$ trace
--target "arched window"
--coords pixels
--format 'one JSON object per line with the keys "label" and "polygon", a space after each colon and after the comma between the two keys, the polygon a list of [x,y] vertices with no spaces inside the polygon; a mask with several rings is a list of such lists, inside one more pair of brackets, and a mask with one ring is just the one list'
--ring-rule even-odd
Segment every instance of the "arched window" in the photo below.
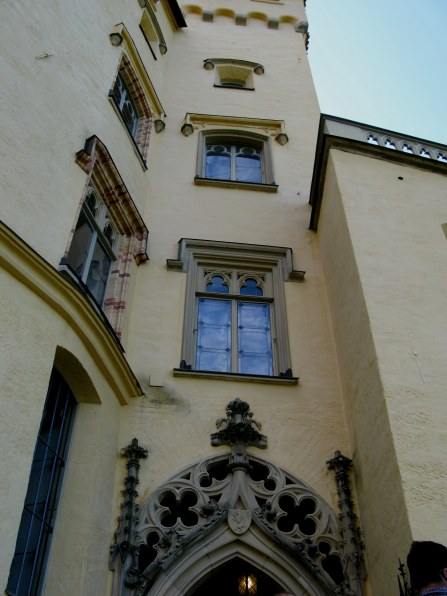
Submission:
{"label": "arched window", "polygon": [[201,133],[199,140],[198,157],[198,169],[195,182],[205,181],[218,183],[235,183],[247,187],[252,186],[257,189],[268,188],[275,191],[277,187],[274,181],[270,142],[268,138],[261,135],[236,130],[229,132],[208,131]]}
{"label": "arched window", "polygon": [[77,153],[76,161],[88,176],[87,181],[88,185],[80,206],[78,216],[68,243],[67,250],[60,264],[60,271],[84,291],[87,287],[86,295],[95,299],[95,307],[101,308],[117,336],[120,337],[123,317],[126,305],[126,292],[128,282],[134,262],[138,265],[148,260],[146,250],[148,231],[107,149],[97,136],[86,139],[85,148]]}
{"label": "arched window", "polygon": [[181,239],[178,260],[168,260],[168,268],[188,272],[182,356],[180,367],[174,370],[174,376],[192,375],[205,377],[246,379],[291,384],[299,380],[292,375],[288,341],[288,334],[285,308],[284,283],[286,279],[302,280],[305,273],[292,270],[291,249],[279,247],[201,240]]}
{"label": "arched window", "polygon": [[6,590],[6,594],[40,594],[58,507],[60,492],[67,459],[71,432],[77,403],[68,385],[57,371],[53,370],[49,386],[34,453],[28,486],[15,549]]}

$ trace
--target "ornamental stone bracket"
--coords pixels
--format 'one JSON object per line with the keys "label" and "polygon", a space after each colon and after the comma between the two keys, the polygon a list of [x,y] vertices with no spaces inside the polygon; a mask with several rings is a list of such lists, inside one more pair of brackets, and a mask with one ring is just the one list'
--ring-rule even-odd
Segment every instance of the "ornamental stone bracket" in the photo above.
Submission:
{"label": "ornamental stone bracket", "polygon": [[229,403],[226,410],[227,417],[218,419],[216,422],[217,432],[211,435],[211,445],[215,446],[228,445],[232,447],[232,454],[231,458],[230,469],[248,469],[249,466],[246,449],[249,445],[264,449],[267,447],[267,437],[261,433],[261,424],[253,419],[253,413],[249,410],[249,404],[237,398]]}
{"label": "ornamental stone bracket", "polygon": [[[159,488],[141,506],[137,516],[134,503],[124,504],[124,514],[112,552],[115,594],[137,596],[163,593],[164,577],[174,578],[177,569],[188,567],[195,556],[200,557],[204,547],[209,554],[222,547],[222,539],[230,547],[235,544],[235,557],[240,548],[256,549],[265,561],[276,551],[282,552],[288,563],[300,577],[312,578],[314,589],[308,593],[324,595],[362,596],[362,586],[360,542],[353,543],[358,533],[352,513],[349,488],[346,484],[347,459],[339,454],[327,464],[336,471],[341,504],[340,529],[334,511],[313,489],[278,466],[247,451],[248,446],[260,449],[267,448],[267,437],[261,433],[261,424],[254,419],[248,403],[237,398],[228,404],[225,417],[216,420],[217,431],[211,435],[211,446],[229,446],[232,451],[206,458],[178,472]],[[128,535],[131,546],[124,544]],[[136,527],[129,531],[133,519]],[[131,460],[139,463],[136,455]],[[117,564],[121,565],[118,575]]]}

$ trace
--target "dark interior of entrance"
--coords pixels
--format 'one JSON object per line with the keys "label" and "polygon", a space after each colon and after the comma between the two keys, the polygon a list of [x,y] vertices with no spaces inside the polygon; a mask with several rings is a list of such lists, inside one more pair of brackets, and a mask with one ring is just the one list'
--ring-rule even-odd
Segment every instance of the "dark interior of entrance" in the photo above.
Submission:
{"label": "dark interior of entrance", "polygon": [[285,591],[283,587],[266,574],[258,569],[239,558],[234,558],[211,572],[211,575],[198,587],[188,594],[188,596],[272,596]]}

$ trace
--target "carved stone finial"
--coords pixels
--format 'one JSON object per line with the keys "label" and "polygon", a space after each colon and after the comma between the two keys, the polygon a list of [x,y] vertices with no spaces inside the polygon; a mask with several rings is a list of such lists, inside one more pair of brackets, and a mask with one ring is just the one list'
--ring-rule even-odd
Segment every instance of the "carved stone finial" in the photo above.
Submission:
{"label": "carved stone finial", "polygon": [[349,474],[349,470],[352,466],[352,460],[345,456],[338,450],[334,453],[334,457],[326,462],[327,467],[335,472],[340,512],[339,516],[340,522],[340,528],[343,539],[344,553],[343,557],[344,561],[345,573],[347,577],[353,594],[360,596],[363,592],[363,580],[366,576],[364,565],[364,560],[362,551],[364,547],[360,534],[360,529],[357,524],[357,517],[354,511],[354,503],[351,498],[351,492]]}
{"label": "carved stone finial", "polygon": [[211,443],[213,446],[228,445],[233,446],[242,444],[246,446],[250,445],[265,449],[267,446],[267,437],[259,432],[261,429],[261,424],[254,420],[248,403],[237,398],[229,402],[226,410],[227,418],[221,418],[216,421],[218,432],[211,435]]}
{"label": "carved stone finial", "polygon": [[133,438],[129,444],[121,450],[121,454],[127,458],[127,475],[124,480],[125,488],[122,492],[125,500],[121,503],[121,512],[118,527],[115,533],[115,543],[111,546],[110,555],[109,566],[111,570],[115,569],[118,557],[121,559],[121,565],[123,568],[127,559],[132,559],[134,552],[137,535],[136,526],[138,522],[139,507],[136,501],[138,496],[136,488],[140,479],[138,478],[140,465],[139,460],[147,457],[148,451],[140,446],[137,439]]}

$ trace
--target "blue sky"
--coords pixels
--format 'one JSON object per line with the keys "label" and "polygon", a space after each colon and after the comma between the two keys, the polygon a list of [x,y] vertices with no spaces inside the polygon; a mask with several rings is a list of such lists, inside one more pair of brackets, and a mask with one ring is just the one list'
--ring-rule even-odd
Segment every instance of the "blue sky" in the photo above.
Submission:
{"label": "blue sky", "polygon": [[447,0],[306,0],[310,35],[309,57],[322,113],[343,117],[441,143],[447,144],[447,119],[446,114],[447,92]]}

